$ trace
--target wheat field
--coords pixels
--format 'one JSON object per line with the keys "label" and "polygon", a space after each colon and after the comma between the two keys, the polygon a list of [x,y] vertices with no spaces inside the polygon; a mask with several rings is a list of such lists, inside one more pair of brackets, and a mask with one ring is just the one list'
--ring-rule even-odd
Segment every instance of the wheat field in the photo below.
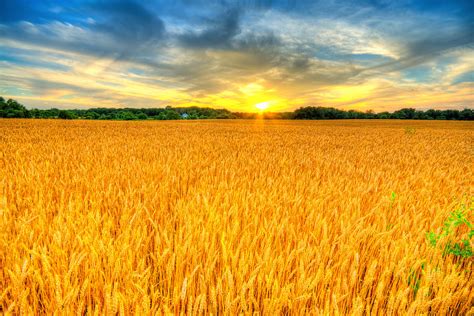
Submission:
{"label": "wheat field", "polygon": [[[426,232],[439,230],[450,213],[462,204],[472,203],[473,191],[474,124],[469,122],[369,121],[233,121],[132,122],[36,120],[0,120],[0,313],[11,314],[117,315],[184,314],[330,315],[473,314],[474,294],[473,262],[469,259],[461,262],[454,256],[443,256],[442,251],[427,242]],[[472,208],[467,208],[468,216],[473,219]]]}

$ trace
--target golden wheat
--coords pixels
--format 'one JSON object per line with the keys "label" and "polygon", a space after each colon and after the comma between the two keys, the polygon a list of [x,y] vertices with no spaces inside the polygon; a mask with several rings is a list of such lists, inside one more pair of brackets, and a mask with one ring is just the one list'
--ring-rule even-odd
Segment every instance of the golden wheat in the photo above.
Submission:
{"label": "golden wheat", "polygon": [[[466,122],[351,121],[311,122],[267,121],[125,122],[25,120],[0,120],[0,312],[18,314],[196,314],[342,314],[473,314],[474,285],[471,260],[461,265],[452,256],[445,257],[426,242],[425,232],[439,228],[452,210],[473,196],[474,124]],[[416,275],[419,282],[416,295],[409,275]]]}

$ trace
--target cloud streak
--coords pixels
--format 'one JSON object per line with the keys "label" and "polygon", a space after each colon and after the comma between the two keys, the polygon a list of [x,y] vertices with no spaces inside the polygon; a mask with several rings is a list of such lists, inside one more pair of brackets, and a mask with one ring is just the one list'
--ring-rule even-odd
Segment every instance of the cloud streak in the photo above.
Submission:
{"label": "cloud streak", "polygon": [[[469,2],[459,1],[436,5],[426,2],[342,1],[175,1],[136,2],[131,0],[109,1],[56,1],[31,5],[20,14],[11,8],[27,4],[21,1],[5,0],[0,18],[0,45],[5,48],[0,55],[0,78],[2,95],[28,100],[27,104],[39,104],[41,99],[70,106],[98,106],[100,101],[108,106],[149,106],[165,104],[223,106],[235,110],[252,110],[255,103],[271,100],[277,110],[289,110],[302,105],[323,105],[343,107],[383,109],[387,107],[399,108],[411,103],[423,105],[428,101],[437,106],[458,107],[473,106],[473,100],[466,91],[473,88],[469,75],[474,69],[472,23],[465,8],[472,6]],[[103,100],[108,95],[110,103]]]}

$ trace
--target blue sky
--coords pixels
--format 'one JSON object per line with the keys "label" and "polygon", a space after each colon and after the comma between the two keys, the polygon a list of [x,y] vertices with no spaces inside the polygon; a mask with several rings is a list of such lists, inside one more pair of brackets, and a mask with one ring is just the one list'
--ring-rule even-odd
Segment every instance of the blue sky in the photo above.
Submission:
{"label": "blue sky", "polygon": [[21,1],[3,0],[0,5],[0,95],[17,99],[29,107],[81,108],[86,107],[156,107],[170,105],[224,107],[233,110],[253,111],[257,103],[268,102],[272,110],[283,111],[307,105],[330,106],[346,109],[392,110],[407,106],[421,108],[456,108],[473,107],[474,33],[473,1],[249,1],[128,1]]}

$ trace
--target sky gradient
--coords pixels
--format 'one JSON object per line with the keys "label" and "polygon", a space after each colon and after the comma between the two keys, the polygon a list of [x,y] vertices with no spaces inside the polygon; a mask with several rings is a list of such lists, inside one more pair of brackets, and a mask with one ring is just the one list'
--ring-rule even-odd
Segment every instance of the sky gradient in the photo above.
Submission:
{"label": "sky gradient", "polygon": [[194,0],[170,1],[58,1],[2,0],[0,4],[0,95],[16,99],[28,107],[51,108],[201,106],[224,108],[234,111],[257,111],[256,104],[268,101],[269,111],[287,111],[303,106],[329,106],[345,109],[392,111],[404,107],[450,109],[474,108],[474,1],[273,1],[269,0],[215,1]]}

